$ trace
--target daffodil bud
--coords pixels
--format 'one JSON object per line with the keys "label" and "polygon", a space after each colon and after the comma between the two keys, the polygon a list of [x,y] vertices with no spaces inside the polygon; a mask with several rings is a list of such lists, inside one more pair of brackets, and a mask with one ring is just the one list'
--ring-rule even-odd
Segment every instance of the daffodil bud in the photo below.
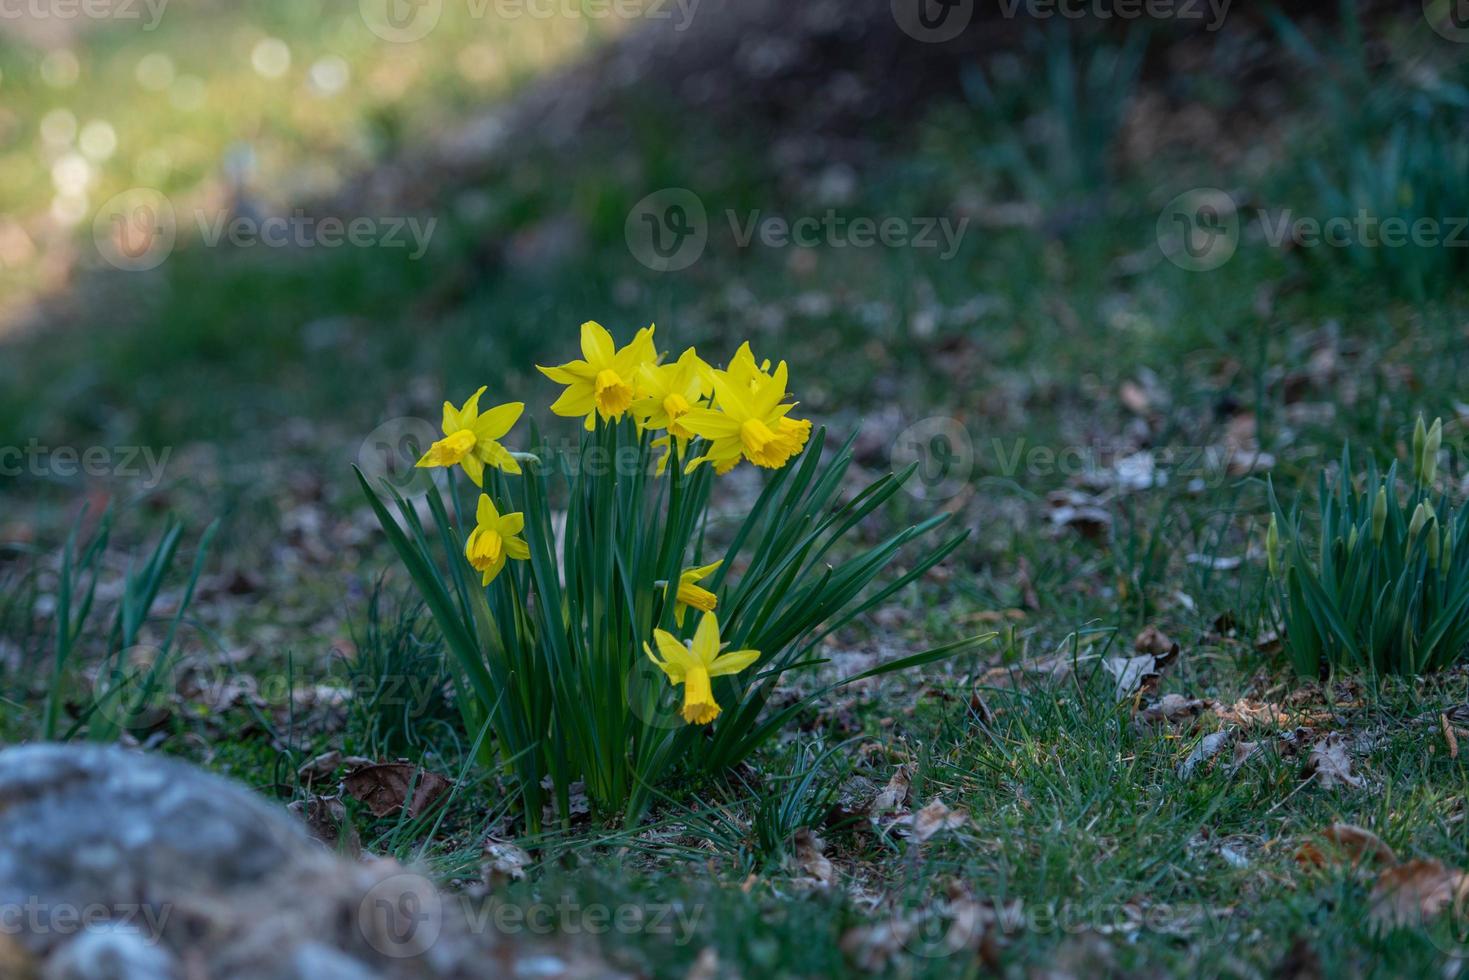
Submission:
{"label": "daffodil bud", "polygon": [[1426,437],[1421,464],[1422,482],[1426,485],[1431,485],[1436,477],[1438,461],[1438,456],[1442,443],[1442,419],[1435,420]]}
{"label": "daffodil bud", "polygon": [[1427,440],[1427,429],[1422,415],[1420,413],[1415,424],[1412,440],[1412,456],[1415,481],[1422,483],[1422,467],[1423,455]]}
{"label": "daffodil bud", "polygon": [[1411,550],[1412,544],[1428,521],[1429,516],[1424,503],[1419,503],[1414,511],[1409,524],[1408,546]]}
{"label": "daffodil bud", "polygon": [[1440,534],[1436,517],[1430,517],[1428,523],[1428,529],[1427,546],[1430,565],[1435,568],[1439,568],[1439,562],[1441,546]]}
{"label": "daffodil bud", "polygon": [[1358,527],[1354,525],[1351,530],[1347,543],[1347,552],[1350,556],[1354,551],[1359,539],[1359,531]]}
{"label": "daffodil bud", "polygon": [[1277,519],[1273,514],[1266,535],[1266,553],[1268,570],[1272,578],[1279,579],[1279,560],[1278,556],[1279,544],[1279,533]]}
{"label": "daffodil bud", "polygon": [[1386,487],[1380,487],[1376,496],[1372,514],[1372,531],[1374,546],[1380,545],[1384,536],[1388,505],[1387,500]]}

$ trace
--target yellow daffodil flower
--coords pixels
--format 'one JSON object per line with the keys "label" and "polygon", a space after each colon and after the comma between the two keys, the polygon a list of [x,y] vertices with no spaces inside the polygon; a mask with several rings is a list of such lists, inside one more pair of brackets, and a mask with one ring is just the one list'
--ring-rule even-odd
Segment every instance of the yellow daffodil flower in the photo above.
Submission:
{"label": "yellow daffodil flower", "polygon": [[654,440],[653,445],[665,449],[658,466],[659,475],[664,471],[675,439],[681,457],[686,455],[687,444],[692,435],[679,420],[711,394],[713,387],[713,369],[698,356],[695,348],[688,348],[675,364],[643,364],[639,372],[639,398],[632,404],[632,411],[641,428],[666,430],[667,436]]}
{"label": "yellow daffodil flower", "polygon": [[781,404],[786,396],[787,366],[783,360],[772,375],[767,376],[757,369],[752,373],[715,372],[714,380],[717,409],[692,409],[681,418],[682,427],[710,441],[705,455],[690,462],[690,470],[706,461],[713,463],[718,473],[726,473],[744,458],[763,468],[779,469],[803,448],[809,437],[811,426],[810,421],[787,418],[795,404]]}
{"label": "yellow daffodil flower", "polygon": [[631,343],[620,349],[616,348],[611,334],[597,322],[586,322],[581,327],[581,347],[584,358],[553,367],[536,366],[545,376],[568,387],[551,407],[553,413],[566,417],[585,417],[585,428],[593,429],[595,419],[599,414],[604,421],[619,418],[632,406],[636,396],[640,369],[643,365],[656,363],[658,356],[653,343],[653,325],[640,330]]}
{"label": "yellow daffodil flower", "polygon": [[771,363],[768,359],[758,363],[747,340],[737,350],[725,372],[727,378],[742,389],[754,393],[762,383],[771,379],[770,367]]}
{"label": "yellow daffodil flower", "polygon": [[719,715],[721,708],[714,699],[711,678],[735,674],[754,663],[761,656],[757,650],[744,650],[726,653],[722,652],[718,620],[712,612],[703,617],[690,645],[686,646],[670,633],[655,629],[654,637],[658,650],[657,655],[648,644],[644,644],[646,654],[667,676],[672,684],[684,686],[684,700],[680,714],[688,724],[707,725]]}
{"label": "yellow daffodil flower", "polygon": [[681,573],[677,589],[674,614],[676,623],[682,627],[688,607],[693,607],[705,613],[713,613],[717,604],[717,596],[697,583],[716,571],[722,564],[722,560],[703,566],[686,569]]}
{"label": "yellow daffodil flower", "polygon": [[498,442],[515,424],[523,413],[524,403],[517,402],[501,405],[480,414],[477,403],[487,388],[482,386],[458,409],[446,401],[443,407],[442,427],[445,438],[434,443],[417,463],[417,467],[450,467],[460,464],[476,486],[483,486],[483,470],[487,464],[511,474],[521,474],[521,467],[509,451]]}
{"label": "yellow daffodil flower", "polygon": [[524,527],[524,514],[519,512],[501,515],[488,495],[480,494],[476,515],[477,525],[467,539],[465,553],[470,564],[482,574],[482,585],[488,586],[502,570],[508,558],[524,561],[530,557],[526,542],[518,536]]}

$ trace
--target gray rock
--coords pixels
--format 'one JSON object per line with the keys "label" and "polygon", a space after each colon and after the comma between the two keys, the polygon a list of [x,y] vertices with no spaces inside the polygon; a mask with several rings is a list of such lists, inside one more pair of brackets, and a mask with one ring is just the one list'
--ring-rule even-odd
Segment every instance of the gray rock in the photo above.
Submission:
{"label": "gray rock", "polygon": [[231,782],[176,760],[100,746],[29,745],[0,751],[0,947],[17,947],[40,963],[44,980],[164,980],[171,975],[248,980],[495,977],[518,974],[523,963],[543,964],[551,954],[567,978],[611,975],[594,957],[478,927],[461,902],[439,892],[428,879],[391,860],[348,861],[319,844],[288,811]]}
{"label": "gray rock", "polygon": [[153,938],[131,929],[109,925],[89,929],[63,943],[45,964],[43,980],[175,980],[180,974],[178,961]]}

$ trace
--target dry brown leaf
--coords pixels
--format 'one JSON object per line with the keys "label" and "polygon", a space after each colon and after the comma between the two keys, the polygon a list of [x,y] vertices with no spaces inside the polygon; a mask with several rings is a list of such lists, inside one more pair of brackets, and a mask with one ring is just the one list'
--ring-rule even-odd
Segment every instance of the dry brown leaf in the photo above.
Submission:
{"label": "dry brown leaf", "polygon": [[355,828],[348,819],[345,806],[339,797],[311,796],[303,800],[297,800],[288,805],[288,809],[303,820],[311,834],[326,845],[352,857],[359,857],[362,851],[360,838]]}
{"label": "dry brown leaf", "polygon": [[1115,680],[1115,699],[1121,701],[1131,698],[1147,681],[1158,676],[1157,659],[1151,654],[1131,657],[1108,657],[1103,659],[1102,666]]}
{"label": "dry brown leaf", "polygon": [[1330,790],[1342,786],[1361,788],[1364,784],[1363,779],[1352,772],[1352,765],[1345,738],[1339,733],[1333,732],[1328,734],[1315,745],[1307,759],[1306,770],[1308,779],[1314,777],[1321,788]]}
{"label": "dry brown leaf", "polygon": [[1332,857],[1346,857],[1353,867],[1375,866],[1384,869],[1398,864],[1397,856],[1390,847],[1371,831],[1353,824],[1337,823],[1327,828],[1319,836],[1331,846],[1324,851],[1312,841],[1305,842],[1296,850],[1295,859],[1304,866],[1322,868],[1332,863]]}
{"label": "dry brown leaf", "polygon": [[796,858],[801,870],[823,888],[831,886],[834,879],[834,869],[832,863],[824,854],[824,841],[806,828],[800,828],[794,836]]}
{"label": "dry brown leaf", "polygon": [[902,949],[915,929],[907,919],[895,918],[873,924],[853,927],[843,934],[839,942],[839,947],[856,969],[871,973],[881,972]]}
{"label": "dry brown leaf", "polygon": [[871,813],[876,814],[903,809],[908,801],[914,767],[910,762],[897,767],[889,781],[872,802]]}
{"label": "dry brown leaf", "polygon": [[1469,887],[1469,877],[1462,872],[1447,868],[1439,861],[1415,859],[1388,869],[1380,874],[1371,894],[1370,921],[1380,928],[1415,927],[1436,916],[1453,903],[1462,900]]}
{"label": "dry brown leaf", "polygon": [[1235,772],[1261,751],[1262,743],[1258,741],[1238,741],[1235,745],[1233,756],[1229,769],[1231,773]]}
{"label": "dry brown leaf", "polygon": [[1194,719],[1213,706],[1213,702],[1207,699],[1192,699],[1176,694],[1169,693],[1155,703],[1139,711],[1135,717],[1135,722],[1138,727],[1154,726],[1162,724],[1173,724]]}
{"label": "dry brown leaf", "polygon": [[1289,718],[1278,704],[1241,699],[1228,706],[1220,705],[1214,710],[1228,723],[1245,726],[1277,728],[1288,724]]}
{"label": "dry brown leaf", "polygon": [[366,766],[348,773],[343,781],[344,788],[354,798],[364,803],[375,816],[384,817],[398,813],[406,807],[407,816],[416,817],[431,807],[453,785],[449,779],[406,762],[390,762]]}
{"label": "dry brown leaf", "polygon": [[340,768],[356,769],[373,764],[373,760],[358,756],[344,756],[339,750],[333,750],[321,754],[302,764],[298,769],[298,774],[308,785],[317,780],[329,779]]}
{"label": "dry brown leaf", "polygon": [[1190,778],[1201,764],[1213,758],[1235,738],[1235,733],[1231,728],[1208,734],[1202,738],[1178,768],[1179,777],[1185,779]]}
{"label": "dry brown leaf", "polygon": [[1451,724],[1450,724],[1446,714],[1441,713],[1439,716],[1444,739],[1448,748],[1450,759],[1457,760],[1459,753],[1458,741]]}
{"label": "dry brown leaf", "polygon": [[1176,644],[1156,626],[1150,625],[1143,629],[1136,637],[1134,643],[1134,651],[1139,654],[1150,654],[1156,657],[1163,657],[1176,648]]}
{"label": "dry brown leaf", "polygon": [[926,806],[915,813],[903,815],[894,820],[890,827],[897,829],[902,828],[916,842],[923,843],[942,831],[959,829],[969,824],[969,816],[966,808],[950,809],[941,799],[935,798]]}

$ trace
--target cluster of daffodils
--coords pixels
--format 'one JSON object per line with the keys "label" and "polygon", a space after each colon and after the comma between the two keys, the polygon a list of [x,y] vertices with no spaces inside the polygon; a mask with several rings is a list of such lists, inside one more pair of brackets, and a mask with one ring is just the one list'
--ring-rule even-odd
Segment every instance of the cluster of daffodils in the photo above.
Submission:
{"label": "cluster of daffodils", "polygon": [[[653,325],[640,330],[627,345],[618,348],[610,332],[596,322],[581,326],[581,358],[538,370],[565,389],[550,407],[555,415],[583,419],[586,430],[631,417],[639,432],[656,433],[651,445],[663,450],[658,472],[662,473],[675,452],[690,472],[707,463],[721,476],[745,461],[762,468],[781,469],[804,448],[811,434],[811,421],[790,417],[796,403],[789,400],[787,363],[758,362],[748,343],[742,344],[725,369],[714,368],[689,347],[674,361],[656,351]],[[674,685],[684,686],[683,718],[690,724],[710,724],[721,711],[712,694],[711,678],[738,673],[759,659],[756,651],[723,652],[715,610],[718,596],[698,583],[718,570],[718,562],[683,571],[676,588],[675,620],[682,628],[688,608],[699,610],[704,616],[688,646],[664,630],[654,630],[654,645],[644,644],[645,652]],[[486,390],[483,386],[458,408],[446,402],[443,408],[443,438],[433,444],[417,463],[419,467],[461,467],[477,487],[483,487],[486,467],[517,475],[524,457],[501,444],[525,411],[523,402],[506,403],[482,412],[478,403]],[[527,561],[530,549],[519,536],[525,524],[522,513],[501,514],[489,494],[480,494],[475,525],[466,542],[465,556],[488,587],[510,560]]]}

